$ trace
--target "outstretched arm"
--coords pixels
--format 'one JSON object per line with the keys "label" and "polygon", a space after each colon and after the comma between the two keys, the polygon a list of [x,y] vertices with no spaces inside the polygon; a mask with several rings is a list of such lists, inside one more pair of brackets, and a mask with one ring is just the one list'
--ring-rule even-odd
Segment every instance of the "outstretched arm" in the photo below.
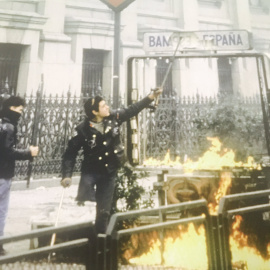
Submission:
{"label": "outstretched arm", "polygon": [[117,116],[118,119],[122,122],[126,121],[131,118],[135,116],[141,111],[145,108],[155,99],[162,93],[163,89],[159,88],[157,90],[153,91],[151,91],[151,93],[141,100],[131,105],[127,108],[121,109],[116,112]]}

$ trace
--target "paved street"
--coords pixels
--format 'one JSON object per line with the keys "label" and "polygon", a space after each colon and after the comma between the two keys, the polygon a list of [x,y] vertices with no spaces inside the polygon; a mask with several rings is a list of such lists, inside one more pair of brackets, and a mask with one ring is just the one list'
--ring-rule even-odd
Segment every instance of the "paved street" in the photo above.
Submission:
{"label": "paved street", "polygon": [[[27,189],[21,187],[17,190],[15,181],[11,193],[9,211],[5,231],[5,236],[10,236],[30,231],[33,225],[44,224],[55,224],[62,193],[64,191],[64,195],[62,207],[59,213],[59,218],[58,225],[84,221],[94,219],[95,213],[95,203],[88,203],[84,206],[78,207],[75,201],[78,186],[76,183],[69,188],[64,189],[58,184],[60,180],[56,179],[47,183],[43,181],[34,185],[37,187],[31,187]],[[30,241],[27,240],[5,244],[5,249],[10,253],[23,251],[30,248]],[[23,182],[25,186],[27,184]]]}
{"label": "paved street", "polygon": [[[10,236],[28,232],[36,225],[43,224],[54,225],[56,220],[60,201],[63,190],[64,190],[64,197],[62,207],[59,213],[59,218],[58,225],[71,224],[75,222],[81,222],[90,220],[94,220],[95,214],[95,203],[88,202],[83,206],[78,206],[75,200],[77,193],[79,177],[74,177],[72,186],[68,188],[64,189],[60,186],[60,179],[38,180],[33,180],[27,190],[26,186],[26,182],[24,181],[13,182],[10,201],[10,205],[5,230],[5,236]],[[30,240],[25,240],[17,242],[5,244],[5,249],[10,253],[19,252],[30,248]],[[146,179],[141,180],[141,184],[148,189],[152,189],[153,185],[153,181],[156,181],[156,177],[151,177]]]}

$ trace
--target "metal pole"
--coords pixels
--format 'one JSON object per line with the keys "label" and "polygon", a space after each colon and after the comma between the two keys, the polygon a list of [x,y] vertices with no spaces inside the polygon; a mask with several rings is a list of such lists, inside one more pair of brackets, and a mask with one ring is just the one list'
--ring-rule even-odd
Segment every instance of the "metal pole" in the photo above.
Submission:
{"label": "metal pole", "polygon": [[[165,261],[164,256],[165,247],[164,244],[164,229],[161,229],[159,233],[160,240],[161,244],[160,248],[161,258],[161,264],[163,265]],[[159,188],[158,193],[158,197],[159,207],[164,206],[165,204],[165,191],[162,189],[164,188]],[[164,175],[168,173],[168,171],[167,170],[163,170],[162,173],[157,175],[158,183],[161,183],[163,186],[164,184]],[[159,214],[159,222],[162,223],[165,221],[166,217],[166,215],[160,211]]]}
{"label": "metal pole", "polygon": [[68,138],[67,134],[68,130],[69,122],[69,117],[70,107],[71,99],[71,95],[70,88],[67,94],[67,100],[66,113],[64,129],[64,137],[63,148],[63,152],[64,152],[67,146]]}
{"label": "metal pole", "polygon": [[[168,77],[170,70],[171,72],[172,65],[175,59],[177,51],[178,51],[179,46],[181,42],[181,38],[179,34],[178,41],[178,42],[175,50],[173,55],[171,59],[168,67],[166,71],[166,73],[161,84],[160,88],[163,88]],[[158,96],[155,101],[155,105],[153,106],[157,107],[158,106],[159,98]]]}
{"label": "metal pole", "polygon": [[119,11],[114,11],[115,18],[114,21],[114,42],[113,69],[113,106],[115,109],[118,108],[119,96],[119,61],[120,41],[120,16],[121,12]]}
{"label": "metal pole", "polygon": [[[57,213],[56,220],[54,226],[57,227],[58,225],[58,224],[60,213],[62,206],[65,190],[65,188],[63,188],[61,197]],[[56,239],[56,234],[55,232],[52,236],[50,244],[51,248],[54,244]],[[48,261],[50,261],[51,257],[51,252],[48,257]]]}
{"label": "metal pole", "polygon": [[266,88],[267,88],[265,80],[266,76],[266,72],[264,62],[264,58],[262,57],[256,57],[257,69],[258,76],[259,80],[260,95],[261,103],[263,118],[265,133],[266,144],[268,156],[270,156],[270,136],[269,117],[268,118],[269,111],[269,98],[266,93]]}
{"label": "metal pole", "polygon": [[[38,133],[40,118],[40,114],[42,101],[43,91],[43,86],[44,82],[43,77],[43,73],[41,77],[41,81],[40,90],[39,88],[36,94],[36,103],[34,115],[33,126],[32,134],[30,144],[34,146],[38,145],[37,144],[38,137]],[[33,164],[33,160],[32,160],[28,162],[27,179],[27,188],[29,188],[31,179],[32,178]]]}

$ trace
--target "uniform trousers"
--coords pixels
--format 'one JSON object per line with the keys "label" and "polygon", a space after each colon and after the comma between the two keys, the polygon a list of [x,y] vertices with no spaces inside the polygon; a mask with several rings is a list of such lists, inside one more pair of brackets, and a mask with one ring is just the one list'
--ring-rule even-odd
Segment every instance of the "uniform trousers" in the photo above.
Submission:
{"label": "uniform trousers", "polygon": [[91,186],[92,191],[91,198],[95,193],[96,209],[96,214],[95,227],[96,233],[106,233],[107,226],[109,221],[115,187],[116,173],[114,173],[111,175],[107,173],[88,173],[84,175],[84,180],[87,185]]}

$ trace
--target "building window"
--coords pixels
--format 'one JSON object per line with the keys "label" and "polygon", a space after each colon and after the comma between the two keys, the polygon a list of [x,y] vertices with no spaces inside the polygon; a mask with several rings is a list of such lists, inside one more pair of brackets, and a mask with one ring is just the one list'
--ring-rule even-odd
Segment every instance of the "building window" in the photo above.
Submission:
{"label": "building window", "polygon": [[253,11],[261,13],[269,14],[269,8],[263,1],[259,0],[249,0],[249,3],[252,10]]}
{"label": "building window", "polygon": [[224,0],[199,0],[199,3],[205,4],[218,7],[219,9],[222,5],[222,1]]}
{"label": "building window", "polygon": [[259,7],[261,5],[260,0],[249,0],[250,5],[255,7]]}
{"label": "building window", "polygon": [[90,49],[84,49],[83,56],[82,78],[82,93],[84,97],[93,97],[97,95],[102,95],[102,87],[103,69],[104,51],[100,50]]}
{"label": "building window", "polygon": [[17,87],[17,83],[19,70],[21,54],[22,47],[21,45],[13,44],[0,44],[0,94],[5,94],[3,93],[12,94],[16,94]]}
{"label": "building window", "polygon": [[219,88],[219,92],[223,97],[228,96],[233,94],[232,77],[232,73],[230,59],[226,58],[219,58],[217,63],[218,65],[218,70]]}

